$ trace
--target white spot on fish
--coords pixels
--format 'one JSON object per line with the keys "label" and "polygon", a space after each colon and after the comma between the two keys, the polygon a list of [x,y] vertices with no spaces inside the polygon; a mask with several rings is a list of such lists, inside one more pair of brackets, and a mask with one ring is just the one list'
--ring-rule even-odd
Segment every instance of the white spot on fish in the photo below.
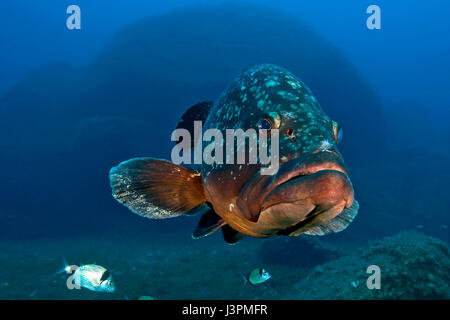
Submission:
{"label": "white spot on fish", "polygon": [[270,80],[266,82],[266,87],[274,87],[278,85],[279,85],[279,83],[273,80]]}
{"label": "white spot on fish", "polygon": [[[287,118],[289,118],[294,119],[295,117],[294,113],[292,112],[286,112],[284,116]],[[296,106],[295,105],[291,105],[291,108],[296,109]]]}
{"label": "white spot on fish", "polygon": [[328,150],[332,147],[332,143],[328,140],[324,140],[320,142],[319,149],[322,150]]}
{"label": "white spot on fish", "polygon": [[234,207],[234,205],[235,204],[231,203],[229,205],[229,211],[232,212]]}
{"label": "white spot on fish", "polygon": [[300,88],[301,86],[298,82],[292,81],[287,81],[290,86],[294,89]]}

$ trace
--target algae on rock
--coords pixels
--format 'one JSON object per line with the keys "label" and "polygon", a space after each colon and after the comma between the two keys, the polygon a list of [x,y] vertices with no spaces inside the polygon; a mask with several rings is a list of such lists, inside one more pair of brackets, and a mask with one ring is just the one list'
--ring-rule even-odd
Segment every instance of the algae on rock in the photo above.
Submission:
{"label": "algae on rock", "polygon": [[[406,231],[383,239],[369,242],[367,246],[348,256],[345,256],[316,267],[308,278],[296,284],[286,298],[293,299],[450,299],[450,293],[449,283],[450,279],[450,251],[447,245],[440,240],[415,231]],[[366,271],[370,265],[380,266],[381,282],[380,289],[368,289],[366,283],[369,275]]]}

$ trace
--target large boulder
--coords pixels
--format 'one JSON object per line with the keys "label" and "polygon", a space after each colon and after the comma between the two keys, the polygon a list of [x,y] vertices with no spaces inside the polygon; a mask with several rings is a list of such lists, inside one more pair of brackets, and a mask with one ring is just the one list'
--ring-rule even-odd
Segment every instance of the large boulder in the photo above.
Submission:
{"label": "large boulder", "polygon": [[[310,276],[294,285],[292,290],[282,298],[287,299],[436,299],[450,299],[450,293],[450,251],[447,244],[437,239],[415,231],[407,231],[395,235],[371,242],[366,246],[351,254],[315,267]],[[374,271],[367,272],[368,266],[378,266],[380,273],[380,289],[368,289],[367,282],[370,275],[374,275]],[[369,284],[374,283],[369,279]]]}
{"label": "large boulder", "polygon": [[[365,151],[360,147],[379,144],[381,139],[379,133],[383,125],[379,98],[360,75],[354,66],[332,45],[301,20],[284,12],[260,6],[229,4],[214,6],[198,6],[175,10],[165,15],[143,19],[117,33],[107,44],[94,63],[90,71],[97,84],[95,88],[103,93],[98,97],[116,104],[120,102],[127,106],[124,114],[143,116],[159,121],[169,118],[173,124],[189,104],[208,99],[215,100],[233,78],[249,66],[262,63],[272,63],[287,68],[303,80],[317,96],[328,115],[340,122],[344,129],[346,142],[342,147],[354,153]],[[90,99],[91,108],[110,113],[109,106]],[[111,87],[116,88],[113,95],[108,94]]]}
{"label": "large boulder", "polygon": [[[66,64],[56,64],[43,67],[32,74],[0,98],[0,145],[6,153],[2,152],[0,180],[9,187],[1,192],[1,202],[5,211],[14,213],[33,212],[46,224],[37,231],[46,233],[70,222],[71,228],[108,230],[103,226],[129,216],[111,197],[108,178],[108,169],[120,161],[139,156],[169,157],[171,148],[170,134],[184,110],[194,103],[204,100],[215,100],[232,79],[248,66],[260,63],[272,63],[285,67],[300,77],[314,92],[328,114],[342,124],[346,137],[342,149],[344,154],[363,155],[367,144],[376,145],[379,137],[372,134],[383,123],[379,99],[353,66],[340,52],[299,19],[280,11],[254,5],[223,4],[215,6],[198,6],[174,10],[164,15],[143,19],[123,29],[112,38],[91,65],[82,69],[76,69]],[[159,221],[152,224],[157,227],[166,222]]]}

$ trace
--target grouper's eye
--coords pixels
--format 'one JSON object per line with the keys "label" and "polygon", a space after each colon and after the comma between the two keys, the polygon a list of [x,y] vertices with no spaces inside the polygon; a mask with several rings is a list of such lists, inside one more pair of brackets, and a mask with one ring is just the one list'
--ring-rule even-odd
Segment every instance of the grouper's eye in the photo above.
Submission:
{"label": "grouper's eye", "polygon": [[333,124],[333,131],[334,137],[333,139],[337,142],[335,143],[340,143],[342,141],[343,137],[343,131],[341,127],[339,126],[337,122],[333,121],[332,126]]}
{"label": "grouper's eye", "polygon": [[281,120],[279,115],[275,112],[271,112],[266,116],[258,121],[257,126],[258,129],[266,129],[264,130],[278,129],[280,125]]}
{"label": "grouper's eye", "polygon": [[259,120],[257,125],[258,129],[263,129],[268,130],[272,129],[272,121],[270,119],[266,118]]}

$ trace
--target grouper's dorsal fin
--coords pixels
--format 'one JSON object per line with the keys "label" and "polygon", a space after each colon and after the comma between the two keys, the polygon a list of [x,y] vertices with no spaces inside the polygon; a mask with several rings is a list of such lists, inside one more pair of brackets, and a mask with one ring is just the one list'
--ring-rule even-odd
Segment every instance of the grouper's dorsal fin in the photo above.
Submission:
{"label": "grouper's dorsal fin", "polygon": [[347,227],[353,220],[356,216],[358,212],[359,208],[359,203],[354,199],[352,206],[344,210],[338,215],[329,221],[323,224],[318,225],[312,228],[307,230],[304,234],[311,235],[319,235],[319,236],[331,233],[336,233],[341,231],[347,228]]}
{"label": "grouper's dorsal fin", "polygon": [[226,223],[222,218],[215,213],[213,209],[209,209],[205,214],[203,214],[197,226],[192,235],[192,239],[198,239],[209,235],[213,233],[225,225]]}
{"label": "grouper's dorsal fin", "polygon": [[182,116],[176,127],[178,129],[184,129],[188,130],[193,140],[194,134],[194,121],[201,121],[203,124],[207,118],[213,105],[213,102],[207,101],[205,102],[201,102],[194,105],[187,110]]}

